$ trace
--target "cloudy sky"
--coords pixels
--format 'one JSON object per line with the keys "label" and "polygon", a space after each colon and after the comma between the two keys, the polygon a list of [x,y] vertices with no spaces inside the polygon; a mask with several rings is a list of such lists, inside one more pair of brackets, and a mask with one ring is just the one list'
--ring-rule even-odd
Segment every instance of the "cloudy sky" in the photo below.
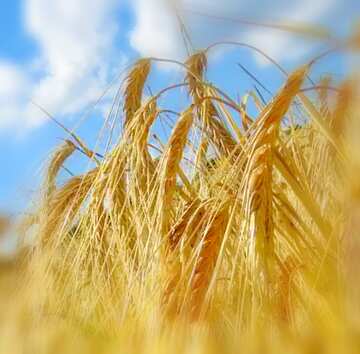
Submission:
{"label": "cloudy sky", "polygon": [[[0,6],[0,146],[2,153],[0,159],[0,208],[11,208],[16,205],[18,199],[23,200],[34,177],[51,150],[66,135],[36,107],[41,106],[69,127],[73,127],[86,115],[87,121],[82,126],[80,132],[85,140],[95,139],[97,130],[102,124],[122,75],[127,66],[140,56],[151,56],[182,59],[186,53],[173,9],[175,0],[2,0]],[[264,22],[276,23],[317,24],[326,28],[339,37],[346,36],[351,30],[360,14],[360,1],[356,0],[221,0],[179,0],[175,6],[181,6],[183,15],[194,46],[198,48],[218,40],[236,40],[257,46],[290,69],[320,51],[325,44],[281,31],[244,25],[240,23],[200,16],[199,13]],[[228,68],[227,61],[240,62],[249,68],[271,86],[279,80],[267,62],[247,50],[240,53],[232,53],[223,58],[222,68]],[[213,78],[220,80],[222,85],[230,89],[238,85],[245,91],[248,78],[237,68],[238,72],[225,69],[213,72]],[[324,62],[314,75],[319,75],[331,71],[343,76],[343,59],[336,56]],[[167,68],[159,68],[158,77],[175,75]],[[106,90],[106,95],[98,102]]]}

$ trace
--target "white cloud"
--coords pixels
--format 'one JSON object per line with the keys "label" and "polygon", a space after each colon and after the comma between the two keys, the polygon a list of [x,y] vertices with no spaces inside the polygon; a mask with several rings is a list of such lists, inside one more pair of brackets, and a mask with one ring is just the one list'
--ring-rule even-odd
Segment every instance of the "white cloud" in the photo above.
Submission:
{"label": "white cloud", "polygon": [[0,92],[0,97],[4,100],[11,100],[20,93],[26,91],[28,84],[26,77],[22,73],[16,66],[10,63],[4,62],[0,62],[0,75],[1,79]]}
{"label": "white cloud", "polygon": [[[271,1],[259,0],[224,0],[220,1],[206,0],[171,0],[178,3],[179,7],[220,16],[230,16],[250,20],[254,19],[259,22],[279,22],[307,24],[322,22],[330,13],[334,14],[338,4],[339,0],[275,0]],[[194,40],[198,46],[204,46],[220,39],[230,39],[244,42],[254,45],[283,62],[299,58],[308,52],[312,47],[311,41],[301,41],[295,36],[286,32],[246,26],[229,22],[215,21],[198,16],[188,15],[186,21]],[[136,25],[131,34],[131,45],[143,55],[149,56],[153,55],[172,58],[181,56],[183,47],[176,18],[170,10],[166,0],[133,0],[132,3],[136,18]]]}
{"label": "white cloud", "polygon": [[[31,61],[20,67],[0,61],[0,128],[18,124],[23,128],[39,125],[45,121],[43,114],[31,104],[31,99],[58,117],[71,115],[83,110],[100,96],[110,79],[124,62],[124,55],[117,50],[116,39],[119,32],[119,25],[114,15],[124,0],[45,0],[24,0],[24,12],[25,28],[38,48],[38,54]],[[144,56],[154,56],[170,58],[183,58],[185,52],[177,20],[169,4],[174,2],[187,8],[213,14],[253,19],[260,21],[277,21],[309,23],[327,22],[336,12],[341,0],[258,0],[128,0],[127,4],[134,10],[135,23],[129,34],[130,45]],[[193,39],[195,46],[199,48],[220,39],[234,39],[252,44],[260,48],[281,62],[298,59],[310,51],[312,46],[288,33],[214,21],[189,14],[185,20]]]}
{"label": "white cloud", "polygon": [[174,13],[168,0],[133,0],[132,5],[133,5],[136,17],[136,25],[130,35],[130,43],[142,56],[154,56],[166,58],[171,58],[178,57],[183,55],[182,47],[178,45],[181,43],[181,38]]}
{"label": "white cloud", "polygon": [[19,124],[19,119],[22,112],[22,108],[25,104],[26,99],[30,88],[30,84],[25,74],[16,66],[10,63],[4,62],[0,62],[0,76],[1,80],[0,91],[0,129]]}
{"label": "white cloud", "polygon": [[[247,31],[244,36],[244,41],[259,48],[276,60],[282,62],[294,60],[301,58],[314,47],[314,42],[308,38],[302,38],[285,31],[273,30],[269,29],[265,30],[258,28]],[[291,3],[287,2],[281,5],[282,1],[278,1],[278,10],[274,12],[278,23],[298,25],[303,26],[317,24],[329,15],[332,11],[336,9],[337,0],[298,0]],[[263,65],[268,64],[264,58],[256,55],[257,62]]]}
{"label": "white cloud", "polygon": [[44,120],[43,115],[31,105],[30,99],[47,109],[50,113],[61,116],[77,113],[99,97],[114,73],[124,62],[123,56],[118,52],[114,43],[118,30],[117,20],[114,15],[120,0],[53,0],[26,0],[24,4],[24,17],[26,30],[38,46],[39,54],[24,67],[14,67],[10,65],[0,65],[0,72],[2,84],[0,90],[0,128],[21,120],[23,127],[40,125]]}

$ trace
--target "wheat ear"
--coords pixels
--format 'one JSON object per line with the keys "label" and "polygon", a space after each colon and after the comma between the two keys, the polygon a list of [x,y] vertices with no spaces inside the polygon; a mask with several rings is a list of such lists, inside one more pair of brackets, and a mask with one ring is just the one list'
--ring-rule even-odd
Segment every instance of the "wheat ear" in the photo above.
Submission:
{"label": "wheat ear", "polygon": [[[206,310],[205,297],[211,281],[217,260],[222,240],[227,226],[229,215],[229,208],[228,204],[224,204],[219,211],[207,210],[209,224],[205,231],[204,237],[200,242],[200,246],[201,248],[194,267],[194,271],[191,278],[190,287],[190,315],[192,320],[197,320],[203,311]],[[211,208],[215,207],[210,205]]]}
{"label": "wheat ear", "polygon": [[174,128],[161,162],[162,169],[161,178],[160,176],[161,184],[160,196],[161,202],[161,219],[160,223],[162,235],[167,235],[169,230],[171,206],[173,205],[173,198],[176,187],[176,179],[180,166],[180,162],[182,158],[185,147],[187,141],[187,137],[193,122],[193,106],[184,111],[176,124]]}
{"label": "wheat ear", "polygon": [[45,187],[46,189],[46,198],[49,198],[51,194],[56,188],[55,181],[60,169],[63,165],[67,158],[72,155],[76,148],[75,144],[69,140],[65,140],[65,143],[60,146],[55,152],[49,164],[46,175]]}
{"label": "wheat ear", "polygon": [[125,119],[125,127],[131,122],[133,117],[136,112],[141,106],[141,102],[143,90],[146,80],[150,71],[151,63],[150,59],[140,59],[134,66],[126,78],[125,83],[125,88],[124,97],[125,101],[124,105]]}

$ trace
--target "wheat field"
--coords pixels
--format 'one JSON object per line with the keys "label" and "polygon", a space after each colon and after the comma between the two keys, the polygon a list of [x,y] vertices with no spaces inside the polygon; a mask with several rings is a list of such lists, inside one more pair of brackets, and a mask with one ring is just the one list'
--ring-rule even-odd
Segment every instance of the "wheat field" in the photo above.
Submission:
{"label": "wheat field", "polygon": [[[32,234],[32,243],[22,243],[17,259],[1,266],[0,287],[1,301],[0,352],[5,354],[36,353],[137,353],[360,353],[360,239],[360,134],[358,82],[354,76],[336,85],[327,80],[314,85],[308,79],[315,61],[308,62],[289,73],[274,62],[283,75],[283,85],[268,103],[263,102],[256,91],[250,91],[237,102],[207,79],[208,60],[212,47],[192,55],[184,63],[167,61],[184,72],[184,80],[150,95],[145,94],[146,82],[159,58],[145,58],[138,60],[129,71],[123,85],[123,105],[115,108],[114,118],[123,123],[119,133],[113,128],[114,142],[103,154],[93,152],[80,137],[72,132],[51,156],[44,172],[43,184],[29,215],[19,223],[19,233],[24,241]],[[89,158],[89,169],[60,183],[57,178],[67,160],[79,152]],[[154,127],[165,115],[171,131],[168,136],[157,136],[154,144]],[[181,111],[175,111],[163,98],[169,92],[187,102]]]}

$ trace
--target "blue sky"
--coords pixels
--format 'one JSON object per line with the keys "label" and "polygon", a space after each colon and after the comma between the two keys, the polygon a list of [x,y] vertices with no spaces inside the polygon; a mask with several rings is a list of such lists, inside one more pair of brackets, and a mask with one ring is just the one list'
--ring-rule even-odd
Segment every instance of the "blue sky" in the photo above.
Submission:
{"label": "blue sky", "polygon": [[[39,180],[39,171],[53,149],[67,135],[30,102],[35,102],[43,107],[69,128],[77,126],[77,132],[90,146],[94,146],[98,132],[108,112],[116,90],[120,84],[121,73],[139,56],[152,56],[182,59],[185,53],[176,19],[164,0],[2,0],[0,6],[0,151],[0,167],[0,210],[20,211],[24,208]],[[280,0],[276,1],[224,0],[179,0],[185,8],[218,15],[247,18],[260,21],[314,23],[324,26],[340,37],[346,36],[360,15],[360,2],[356,0]],[[271,55],[289,70],[325,48],[323,43],[287,33],[213,20],[188,14],[186,21],[195,47],[199,48],[220,39],[231,39],[255,45]],[[253,83],[235,64],[239,62],[256,75],[273,91],[282,83],[282,77],[274,68],[248,50],[238,49],[214,54],[210,62],[209,78],[217,83],[234,97],[252,88]],[[311,77],[318,79],[323,73],[332,72],[336,79],[342,79],[349,67],[349,59],[341,55],[333,55],[315,67]],[[163,85],[182,81],[182,73],[168,67],[157,67],[148,84],[154,92]],[[75,157],[67,166],[77,173],[87,165],[80,157]],[[101,96],[105,89],[109,89],[107,95],[93,108],[93,103]]]}

